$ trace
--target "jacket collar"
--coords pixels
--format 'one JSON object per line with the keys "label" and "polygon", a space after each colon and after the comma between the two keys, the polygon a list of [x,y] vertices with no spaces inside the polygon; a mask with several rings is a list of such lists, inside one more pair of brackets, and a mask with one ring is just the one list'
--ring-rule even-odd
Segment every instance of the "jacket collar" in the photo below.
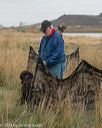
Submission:
{"label": "jacket collar", "polygon": [[55,29],[53,28],[49,36],[47,37],[50,38],[52,36],[55,31]]}

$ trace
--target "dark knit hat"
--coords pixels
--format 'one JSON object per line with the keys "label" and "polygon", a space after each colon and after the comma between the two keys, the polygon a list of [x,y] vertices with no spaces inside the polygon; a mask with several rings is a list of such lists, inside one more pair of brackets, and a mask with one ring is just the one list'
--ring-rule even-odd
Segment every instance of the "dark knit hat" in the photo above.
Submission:
{"label": "dark knit hat", "polygon": [[44,20],[41,25],[40,31],[41,30],[43,32],[45,32],[47,28],[51,25],[51,22],[47,20]]}

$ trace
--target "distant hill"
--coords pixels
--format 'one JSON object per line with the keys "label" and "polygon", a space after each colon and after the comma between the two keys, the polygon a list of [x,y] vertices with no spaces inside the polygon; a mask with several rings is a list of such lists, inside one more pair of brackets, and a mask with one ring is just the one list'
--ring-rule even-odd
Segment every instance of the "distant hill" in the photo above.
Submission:
{"label": "distant hill", "polygon": [[99,17],[102,17],[102,13],[101,14],[100,12]]}
{"label": "distant hill", "polygon": [[59,25],[57,24],[64,23],[68,26],[78,26],[76,25],[85,26],[102,26],[102,13],[98,14],[100,15],[65,15],[65,14],[61,16],[57,19],[54,20],[54,25],[57,26]]}
{"label": "distant hill", "polygon": [[[100,15],[67,15],[65,14],[56,19],[53,20],[54,26],[57,27],[60,23],[64,23],[68,26],[67,27],[65,31],[66,32],[102,32],[102,13],[98,14]],[[17,28],[18,31],[22,31],[26,32],[24,31],[35,32],[39,32],[41,24],[42,23],[36,23],[36,24],[25,26],[21,27],[23,26]]]}
{"label": "distant hill", "polygon": [[[100,15],[67,15],[65,14],[56,19],[53,20],[54,26],[56,27],[61,23],[65,23],[67,26],[66,30],[64,31],[69,32],[102,32],[102,13],[98,14]],[[35,28],[39,30],[41,23],[36,23],[38,24],[34,24]]]}

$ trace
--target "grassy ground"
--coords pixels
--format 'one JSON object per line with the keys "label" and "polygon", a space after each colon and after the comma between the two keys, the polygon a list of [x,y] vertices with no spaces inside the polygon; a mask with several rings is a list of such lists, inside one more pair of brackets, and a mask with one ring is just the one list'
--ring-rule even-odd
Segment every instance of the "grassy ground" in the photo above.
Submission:
{"label": "grassy ground", "polygon": [[[101,102],[97,102],[97,110],[95,111],[91,111],[86,113],[82,108],[75,112],[72,108],[71,104],[70,99],[67,100],[67,104],[65,106],[63,103],[59,103],[56,107],[55,109],[44,109],[43,105],[36,111],[32,113],[27,113],[26,109],[26,105],[23,106],[17,105],[17,99],[19,99],[20,95],[20,88],[21,84],[20,83],[19,76],[21,71],[26,69],[28,56],[29,48],[30,45],[32,45],[36,51],[37,51],[42,34],[38,33],[23,33],[10,30],[1,30],[0,33],[0,127],[19,127],[35,127],[54,128],[101,128],[102,112],[102,107],[101,109],[102,101],[98,100]],[[98,68],[102,69],[102,38],[90,37],[64,37],[65,43],[65,49],[67,54],[71,52],[77,46],[81,47],[80,48],[80,52],[81,58],[86,60]]]}

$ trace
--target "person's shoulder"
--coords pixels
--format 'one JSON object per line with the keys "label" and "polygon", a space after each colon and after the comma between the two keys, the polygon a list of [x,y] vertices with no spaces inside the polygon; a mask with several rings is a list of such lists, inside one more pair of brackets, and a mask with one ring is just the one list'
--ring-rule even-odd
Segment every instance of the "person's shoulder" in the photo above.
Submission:
{"label": "person's shoulder", "polygon": [[55,31],[54,35],[58,38],[62,38],[60,33],[57,31]]}
{"label": "person's shoulder", "polygon": [[46,36],[44,35],[41,40],[42,41],[46,40]]}
{"label": "person's shoulder", "polygon": [[42,39],[45,39],[46,37],[47,36],[43,35]]}
{"label": "person's shoulder", "polygon": [[[55,40],[55,44],[57,44],[60,42],[64,43],[64,41],[60,33],[56,31],[55,32],[53,38]],[[56,43],[56,42],[57,42],[58,43]]]}
{"label": "person's shoulder", "polygon": [[60,36],[60,33],[59,32],[55,30],[55,33],[54,34],[58,36]]}

